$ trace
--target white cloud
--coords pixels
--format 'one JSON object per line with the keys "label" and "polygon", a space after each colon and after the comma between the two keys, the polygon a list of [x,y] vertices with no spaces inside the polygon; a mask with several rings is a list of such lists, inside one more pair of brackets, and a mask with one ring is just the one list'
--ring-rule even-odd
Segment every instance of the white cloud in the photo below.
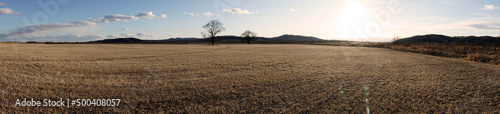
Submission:
{"label": "white cloud", "polygon": [[49,41],[48,39],[56,40],[61,41],[79,41],[92,40],[101,38],[105,38],[106,37],[102,35],[98,35],[92,34],[94,35],[89,35],[71,34],[68,34],[64,35],[49,35],[33,37],[32,38],[40,41],[45,40],[45,41]]}
{"label": "white cloud", "polygon": [[160,17],[163,18],[167,18],[167,15],[165,14],[161,14]]}
{"label": "white cloud", "polygon": [[206,13],[202,13],[202,15],[207,16],[213,16],[215,15],[210,12],[204,12]]}
{"label": "white cloud", "polygon": [[149,19],[153,19],[157,16],[153,14],[154,13],[150,11],[148,12],[143,12],[135,15],[135,17],[143,17]]}
{"label": "white cloud", "polygon": [[500,7],[497,7],[493,5],[484,5],[484,10],[493,10],[500,9]]}
{"label": "white cloud", "polygon": [[[0,39],[4,39],[14,37],[21,35],[24,35],[32,33],[38,33],[36,32],[55,30],[66,28],[75,27],[79,27],[91,25],[95,25],[97,23],[107,23],[115,21],[118,22],[123,21],[125,22],[129,20],[137,20],[140,18],[138,17],[147,18],[153,18],[157,16],[152,13],[153,12],[144,12],[136,15],[128,16],[123,15],[119,14],[107,15],[98,19],[89,18],[90,21],[75,21],[68,23],[51,23],[45,24],[31,25],[20,27],[14,31],[13,32],[0,34]],[[136,35],[132,35],[130,36],[134,36]]]}
{"label": "white cloud", "polygon": [[292,8],[288,9],[292,12],[295,12],[296,10]]}
{"label": "white cloud", "polygon": [[148,33],[143,33],[131,34],[127,33],[123,33],[118,35],[116,34],[106,35],[107,38],[117,38],[122,37],[120,38],[133,37],[156,37],[156,35]]}
{"label": "white cloud", "polygon": [[133,16],[127,16],[119,14],[114,14],[110,15],[107,15],[103,17],[96,19],[88,18],[91,20],[95,22],[102,23],[116,22],[120,22],[122,21],[127,22],[129,20],[137,20],[140,18]]}
{"label": "white cloud", "polygon": [[121,28],[121,30],[131,30],[128,28]]}
{"label": "white cloud", "polygon": [[[183,13],[183,14],[193,16],[200,16],[200,14],[198,13],[184,12]],[[216,15],[210,12],[204,12],[206,13],[201,13],[201,15],[206,16],[214,16]]]}
{"label": "white cloud", "polygon": [[80,26],[91,25],[95,25],[96,23],[95,22],[85,21],[75,21],[70,23],[73,24],[75,26]]}
{"label": "white cloud", "polygon": [[239,8],[234,8],[232,9],[224,9],[223,12],[226,12],[236,14],[252,14],[255,12],[251,12],[247,10],[243,10]]}
{"label": "white cloud", "polygon": [[3,3],[0,3],[0,6],[8,5],[7,4]]}
{"label": "white cloud", "polygon": [[194,16],[196,14],[189,12],[185,12],[182,14],[188,14],[186,15]]}
{"label": "white cloud", "polygon": [[124,33],[119,36],[123,37],[137,37],[135,35],[126,33]]}
{"label": "white cloud", "polygon": [[106,38],[115,38],[120,37],[120,35],[112,34],[110,35],[106,35]]}
{"label": "white cloud", "polygon": [[80,41],[87,41],[99,39],[106,38],[105,36],[101,35],[91,34],[87,35],[75,34],[65,34],[41,35],[37,34],[35,35],[31,35],[28,37],[17,38],[14,40],[19,41],[53,41],[64,42],[69,41],[67,42]]}
{"label": "white cloud", "polygon": [[6,15],[10,14],[15,15],[20,15],[20,13],[16,12],[9,8],[0,8],[0,14],[8,14]]}
{"label": "white cloud", "polygon": [[94,22],[84,21],[74,21],[76,22],[66,23],[58,23],[46,24],[32,25],[21,27],[16,30],[15,31],[10,33],[6,33],[0,37],[8,37],[20,35],[26,34],[33,33],[41,31],[53,30],[58,29],[72,27],[84,26],[88,25],[92,25],[96,24]]}
{"label": "white cloud", "polygon": [[136,36],[141,37],[155,37],[155,35],[147,33],[137,33]]}
{"label": "white cloud", "polygon": [[[102,39],[107,38],[120,38],[139,37],[147,38],[152,37],[156,37],[158,36],[153,34],[147,33],[143,33],[131,34],[127,33],[119,34],[101,35],[95,34],[90,34],[86,35],[69,33],[70,34],[53,34],[49,35],[43,34],[32,34],[28,37],[18,38],[14,40],[19,41],[51,41],[64,42],[69,41],[67,42],[80,41],[89,41]],[[1,33],[0,36],[2,35]],[[166,34],[169,35],[171,34]]]}
{"label": "white cloud", "polygon": [[88,19],[94,22],[101,23],[118,22],[122,22],[120,21],[127,22],[129,20],[137,20],[141,18],[153,19],[157,16],[152,13],[154,12],[143,12],[135,15],[128,16],[120,14],[117,14],[107,15],[103,17],[96,19],[91,18],[89,17]]}
{"label": "white cloud", "polygon": [[454,35],[469,35],[473,34],[478,35],[485,35],[497,33],[500,31],[500,17],[496,17],[491,15],[483,14],[475,14],[473,18],[465,19],[460,19],[445,17],[438,17],[440,18],[444,18],[440,21],[429,21],[433,19],[419,20],[415,21],[413,20],[399,21],[390,26],[389,27],[389,31],[393,31],[397,33],[397,35],[403,36],[403,37],[416,35],[419,34],[423,34],[434,33]]}
{"label": "white cloud", "polygon": [[[469,18],[468,20],[464,20],[455,22],[445,23],[440,24],[430,23],[426,25],[414,25],[416,26],[420,26],[424,29],[431,30],[457,30],[461,29],[476,30],[484,30],[489,31],[493,30],[496,31],[500,30],[500,19],[499,17],[495,17],[487,14],[478,14],[479,17]],[[413,26],[408,26],[414,28],[416,28]]]}
{"label": "white cloud", "polygon": [[476,29],[492,30],[500,30],[500,23],[476,23],[478,24],[472,24],[468,26],[475,28]]}

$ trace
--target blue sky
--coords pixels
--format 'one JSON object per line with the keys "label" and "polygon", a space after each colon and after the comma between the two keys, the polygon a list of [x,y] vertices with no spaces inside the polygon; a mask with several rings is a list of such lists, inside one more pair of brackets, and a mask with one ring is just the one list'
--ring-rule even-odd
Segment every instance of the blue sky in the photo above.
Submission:
{"label": "blue sky", "polygon": [[389,41],[396,37],[405,37],[426,34],[443,34],[453,36],[483,35],[500,36],[500,1],[496,0],[351,0],[141,0],[7,0],[0,0],[0,41],[85,41],[121,37],[137,37],[143,39],[163,39],[181,37],[201,37],[200,33],[204,31],[201,26],[214,19],[220,20],[226,29],[221,35],[238,35],[247,30],[255,31],[259,36],[273,37],[285,34],[291,34],[313,36],[325,39],[332,39],[366,41]]}

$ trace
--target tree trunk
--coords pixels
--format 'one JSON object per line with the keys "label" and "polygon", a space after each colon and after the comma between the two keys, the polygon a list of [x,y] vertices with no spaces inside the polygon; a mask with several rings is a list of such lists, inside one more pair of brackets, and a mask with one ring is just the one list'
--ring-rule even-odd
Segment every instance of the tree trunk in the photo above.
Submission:
{"label": "tree trunk", "polygon": [[250,44],[250,40],[247,40],[247,44]]}
{"label": "tree trunk", "polygon": [[215,45],[215,37],[212,37],[211,40],[211,44],[214,45]]}

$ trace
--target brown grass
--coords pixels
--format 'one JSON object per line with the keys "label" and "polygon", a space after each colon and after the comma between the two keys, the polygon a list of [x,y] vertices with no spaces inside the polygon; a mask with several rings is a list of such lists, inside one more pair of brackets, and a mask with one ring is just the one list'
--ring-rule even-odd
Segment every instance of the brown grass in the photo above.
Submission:
{"label": "brown grass", "polygon": [[490,57],[479,53],[474,53],[476,54],[468,54],[466,60],[473,61],[481,62],[485,62],[490,61],[491,58]]}
{"label": "brown grass", "polygon": [[391,49],[420,53],[434,55],[450,57],[461,58],[466,60],[473,61],[488,63],[498,65],[500,65],[500,46],[483,46],[465,45],[445,44],[429,43],[423,43],[425,44],[420,44],[398,45],[391,45],[390,47]]}
{"label": "brown grass", "polygon": [[[367,105],[373,113],[500,113],[500,66],[490,65],[453,59],[402,52],[381,48],[306,45],[220,45],[216,46],[200,45],[157,45],[121,44],[117,45],[71,44],[54,45],[36,44],[22,44],[18,45],[0,45],[0,106],[0,111],[8,113],[49,113],[53,112],[66,113],[101,113],[105,112],[120,113],[285,113],[365,113]],[[123,99],[120,107],[14,107],[15,101],[23,98],[34,98],[35,100],[67,98],[74,99]],[[339,93],[339,86],[343,88],[344,94]],[[363,86],[370,86],[368,90],[363,90]],[[369,98],[369,103],[364,102],[364,98]],[[369,91],[369,97],[364,95]]]}
{"label": "brown grass", "polygon": [[23,42],[0,42],[0,44],[26,44]]}
{"label": "brown grass", "polygon": [[391,43],[383,42],[352,42],[348,41],[342,42],[338,41],[335,41],[331,42],[325,42],[315,43],[313,44],[320,45],[324,45],[341,46],[352,46],[369,47],[376,47],[387,48],[392,45]]}

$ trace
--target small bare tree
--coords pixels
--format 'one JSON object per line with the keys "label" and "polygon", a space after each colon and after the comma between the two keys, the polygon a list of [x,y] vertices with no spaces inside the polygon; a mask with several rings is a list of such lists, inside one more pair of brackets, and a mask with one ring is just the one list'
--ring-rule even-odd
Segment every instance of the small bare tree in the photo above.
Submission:
{"label": "small bare tree", "polygon": [[226,29],[224,28],[222,23],[218,20],[211,20],[210,22],[204,25],[203,26],[202,28],[206,29],[206,32],[203,32],[201,33],[203,37],[208,39],[210,40],[212,45],[215,45],[215,39],[217,34],[220,33]]}
{"label": "small bare tree", "polygon": [[241,34],[242,38],[248,43],[246,44],[250,44],[251,41],[255,40],[255,38],[257,34],[254,32],[247,30],[245,32]]}

